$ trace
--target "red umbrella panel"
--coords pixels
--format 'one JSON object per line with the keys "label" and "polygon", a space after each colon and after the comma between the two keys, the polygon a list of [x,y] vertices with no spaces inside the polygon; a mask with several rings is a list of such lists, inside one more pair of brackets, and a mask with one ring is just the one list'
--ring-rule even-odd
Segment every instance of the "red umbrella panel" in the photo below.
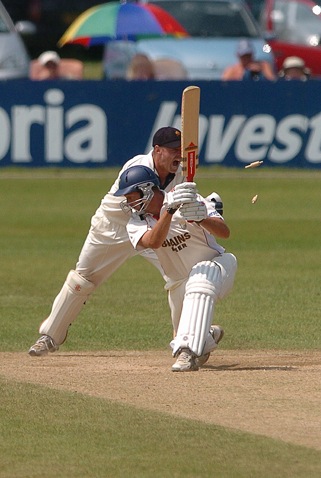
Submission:
{"label": "red umbrella panel", "polygon": [[136,40],[143,37],[171,36],[184,37],[189,35],[176,19],[163,9],[153,4],[125,3],[111,2],[104,4],[95,6],[85,11],[73,22],[59,41],[58,45],[62,46],[68,43],[76,43],[87,47],[97,45],[104,44],[110,40]]}

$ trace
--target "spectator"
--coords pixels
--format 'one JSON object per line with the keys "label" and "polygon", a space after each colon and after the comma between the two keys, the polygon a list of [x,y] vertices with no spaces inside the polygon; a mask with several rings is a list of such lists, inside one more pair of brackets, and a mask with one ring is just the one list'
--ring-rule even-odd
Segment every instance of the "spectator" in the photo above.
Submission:
{"label": "spectator", "polygon": [[55,51],[45,51],[35,60],[31,61],[30,74],[30,79],[37,80],[47,80],[68,79],[79,80],[83,78],[83,64],[81,61],[74,59],[61,59]]}
{"label": "spectator", "polygon": [[306,81],[310,76],[311,72],[306,66],[304,60],[299,57],[295,56],[291,56],[286,58],[283,63],[282,68],[279,73],[279,78],[286,80],[295,80]]}
{"label": "spectator", "polygon": [[252,44],[247,40],[244,39],[239,42],[236,53],[239,60],[237,63],[226,68],[222,76],[222,80],[259,80],[261,79],[275,81],[276,77],[269,62],[256,60],[254,56],[254,52]]}
{"label": "spectator", "polygon": [[59,65],[61,60],[58,54],[54,51],[46,51],[41,54],[38,58],[38,63],[40,67],[39,72],[39,77],[35,79],[43,80],[50,79],[55,79],[59,78]]}
{"label": "spectator", "polygon": [[155,80],[187,80],[187,72],[183,64],[179,61],[175,59],[171,58],[160,58],[153,61],[154,68]]}
{"label": "spectator", "polygon": [[132,59],[130,64],[126,73],[126,79],[131,80],[151,80],[155,78],[154,69],[152,63],[146,55],[142,54],[136,54]]}

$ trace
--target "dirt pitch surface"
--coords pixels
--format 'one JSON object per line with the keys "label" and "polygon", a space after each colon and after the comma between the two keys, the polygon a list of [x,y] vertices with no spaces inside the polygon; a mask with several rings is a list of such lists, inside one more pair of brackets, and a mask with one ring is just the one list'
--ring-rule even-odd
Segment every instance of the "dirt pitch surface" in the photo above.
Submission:
{"label": "dirt pitch surface", "polygon": [[31,357],[26,353],[0,353],[0,375],[9,380],[38,384],[56,389],[71,391],[130,405],[142,409],[159,411],[176,416],[200,421],[278,439],[295,444],[321,450],[321,352],[223,351],[213,353],[208,363],[197,372],[181,373],[171,373],[172,358],[170,351],[132,352],[117,351],[85,353],[68,353],[60,352],[44,357]]}

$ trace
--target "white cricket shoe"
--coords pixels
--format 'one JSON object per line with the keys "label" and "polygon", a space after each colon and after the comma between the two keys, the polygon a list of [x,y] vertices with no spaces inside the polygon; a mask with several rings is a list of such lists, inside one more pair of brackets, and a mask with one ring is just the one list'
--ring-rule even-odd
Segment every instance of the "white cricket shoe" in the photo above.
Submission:
{"label": "white cricket shoe", "polygon": [[[218,344],[222,339],[224,335],[224,331],[221,327],[216,325],[212,325],[210,328],[210,332],[216,344]],[[199,367],[205,364],[208,360],[210,356],[210,352],[199,357],[196,357],[195,361],[197,365]]]}
{"label": "white cricket shoe", "polygon": [[196,356],[192,353],[190,349],[186,348],[182,348],[179,353],[178,357],[175,363],[172,367],[172,371],[175,372],[180,372],[197,371],[199,367],[196,364],[195,360]]}
{"label": "white cricket shoe", "polygon": [[47,335],[42,335],[37,341],[28,351],[29,355],[34,356],[40,356],[47,355],[49,351],[50,352],[52,353],[58,350],[59,348],[51,337]]}

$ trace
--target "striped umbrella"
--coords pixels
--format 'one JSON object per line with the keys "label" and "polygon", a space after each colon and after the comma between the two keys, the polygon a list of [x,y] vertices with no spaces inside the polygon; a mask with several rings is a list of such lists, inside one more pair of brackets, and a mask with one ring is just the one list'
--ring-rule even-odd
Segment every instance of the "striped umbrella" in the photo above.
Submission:
{"label": "striped umbrella", "polygon": [[79,44],[87,47],[97,45],[104,44],[110,40],[136,40],[143,37],[174,36],[182,37],[188,35],[185,29],[180,25],[178,21],[162,8],[152,4],[146,4],[119,2],[112,2],[104,4],[98,5],[87,10],[80,15],[70,26],[66,31],[58,43],[60,47],[68,43]]}

